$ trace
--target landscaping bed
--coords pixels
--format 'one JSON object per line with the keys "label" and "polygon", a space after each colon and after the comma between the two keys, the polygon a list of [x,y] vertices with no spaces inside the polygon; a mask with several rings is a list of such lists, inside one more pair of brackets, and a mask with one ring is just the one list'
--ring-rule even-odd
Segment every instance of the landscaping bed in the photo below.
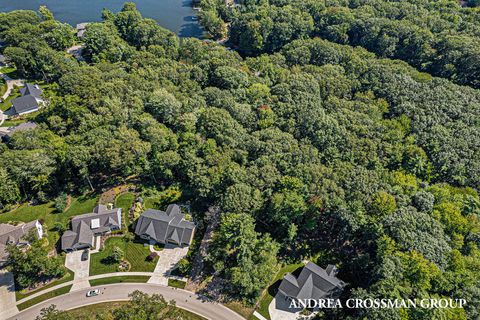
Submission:
{"label": "landscaping bed", "polygon": [[147,283],[147,281],[151,278],[148,276],[118,276],[114,277],[111,277],[99,279],[89,280],[89,282],[92,287],[102,285],[118,283]]}
{"label": "landscaping bed", "polygon": [[176,288],[184,289],[186,285],[186,282],[184,281],[173,279],[168,279],[168,286]]}

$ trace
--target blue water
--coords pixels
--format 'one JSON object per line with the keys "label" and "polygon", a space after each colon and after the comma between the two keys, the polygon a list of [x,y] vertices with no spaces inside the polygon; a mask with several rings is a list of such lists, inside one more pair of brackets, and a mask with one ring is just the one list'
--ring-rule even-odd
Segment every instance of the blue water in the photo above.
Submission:
{"label": "blue water", "polygon": [[[74,26],[78,23],[84,22],[101,21],[101,9],[106,8],[114,12],[118,12],[122,7],[123,3],[129,0],[0,0],[0,11],[6,12],[20,9],[37,10],[42,5],[46,5],[52,12],[57,20],[68,23]],[[152,18],[158,22],[158,24],[176,33],[181,37],[201,37],[202,33],[202,29],[196,20],[195,13],[191,5],[191,0],[134,0],[138,9],[144,17]]]}

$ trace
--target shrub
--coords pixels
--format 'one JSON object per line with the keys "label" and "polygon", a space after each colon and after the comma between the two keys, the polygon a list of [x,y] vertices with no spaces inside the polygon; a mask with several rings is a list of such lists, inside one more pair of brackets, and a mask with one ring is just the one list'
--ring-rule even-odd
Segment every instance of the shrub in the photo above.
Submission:
{"label": "shrub", "polygon": [[68,198],[66,193],[62,192],[60,195],[55,198],[55,209],[60,213],[64,212],[67,206],[67,200]]}
{"label": "shrub", "polygon": [[147,258],[147,261],[153,261],[157,256],[158,258],[158,254],[156,252],[152,252],[147,256],[146,260]]}

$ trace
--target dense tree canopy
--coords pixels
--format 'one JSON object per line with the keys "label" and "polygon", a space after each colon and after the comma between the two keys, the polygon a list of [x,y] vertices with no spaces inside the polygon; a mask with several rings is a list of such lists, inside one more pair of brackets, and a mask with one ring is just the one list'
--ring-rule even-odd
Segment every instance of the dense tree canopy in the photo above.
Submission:
{"label": "dense tree canopy", "polygon": [[[0,36],[8,39],[5,53],[25,75],[57,83],[49,93],[50,104],[35,120],[41,124],[34,130],[15,133],[5,147],[0,148],[0,180],[10,186],[0,199],[2,205],[46,195],[53,198],[70,189],[80,191],[132,178],[161,187],[175,183],[192,202],[201,208],[217,204],[223,211],[206,267],[215,276],[228,280],[226,294],[252,302],[271,279],[277,263],[308,258],[322,266],[335,262],[340,268],[339,277],[350,285],[345,295],[401,298],[466,296],[469,302],[464,310],[445,310],[444,319],[477,318],[480,296],[479,292],[480,200],[478,195],[480,176],[480,94],[474,70],[462,70],[465,58],[449,62],[454,37],[464,37],[456,51],[475,60],[475,52],[468,49],[478,35],[477,11],[459,8],[450,1],[434,14],[435,2],[381,1],[345,1],[326,7],[322,1],[244,1],[241,9],[228,9],[214,1],[205,1],[221,18],[232,22],[231,38],[249,58],[214,43],[178,37],[142,18],[130,3],[119,13],[104,12],[105,21],[88,26],[85,36],[87,62],[78,63],[47,41],[44,18],[32,12],[14,12],[0,15]],[[416,314],[414,310],[391,310],[391,314],[368,314],[364,309],[336,316],[387,319],[413,318],[432,319],[432,313]],[[378,25],[385,22],[384,33],[372,40],[364,38],[362,31]],[[379,57],[365,49],[346,44],[380,47],[379,40],[392,49]],[[23,28],[30,30],[29,46],[7,35]],[[433,12],[431,21],[422,21],[418,12]],[[409,60],[401,55],[413,48],[419,52]],[[470,62],[465,65],[472,69],[480,65]],[[445,45],[445,55],[439,55],[440,46]],[[446,78],[433,77],[421,69]],[[459,19],[446,19],[459,12]],[[308,38],[316,34],[328,39]],[[390,57],[407,60],[412,66]],[[446,36],[447,29],[456,31]]]}

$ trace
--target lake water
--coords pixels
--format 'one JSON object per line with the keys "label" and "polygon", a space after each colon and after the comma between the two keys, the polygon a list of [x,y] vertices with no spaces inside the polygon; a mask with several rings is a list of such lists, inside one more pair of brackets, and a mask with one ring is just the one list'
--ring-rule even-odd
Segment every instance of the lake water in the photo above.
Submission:
{"label": "lake water", "polygon": [[[0,0],[0,11],[6,12],[20,9],[37,10],[42,5],[47,6],[52,12],[57,20],[68,23],[74,26],[78,23],[84,22],[101,21],[101,9],[106,8],[114,12],[119,12],[126,0]],[[152,18],[158,22],[158,24],[176,33],[182,37],[201,37],[202,33],[202,29],[196,19],[195,12],[192,8],[190,0],[134,0],[138,9],[144,17]]]}

